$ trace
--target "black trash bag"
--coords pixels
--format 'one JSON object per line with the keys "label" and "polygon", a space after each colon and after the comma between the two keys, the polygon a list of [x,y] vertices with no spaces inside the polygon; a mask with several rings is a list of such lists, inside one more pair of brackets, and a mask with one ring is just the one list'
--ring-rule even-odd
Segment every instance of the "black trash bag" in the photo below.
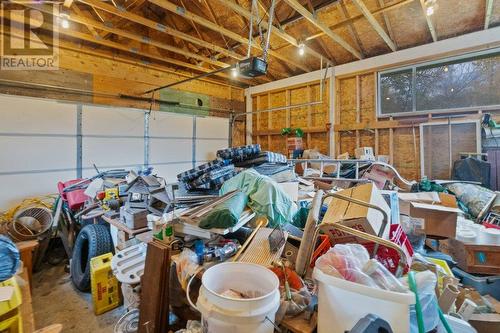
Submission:
{"label": "black trash bag", "polygon": [[469,157],[464,159],[458,160],[454,162],[452,174],[452,179],[455,180],[471,181],[480,182],[483,187],[490,188],[490,171],[491,167],[490,163],[474,158]]}

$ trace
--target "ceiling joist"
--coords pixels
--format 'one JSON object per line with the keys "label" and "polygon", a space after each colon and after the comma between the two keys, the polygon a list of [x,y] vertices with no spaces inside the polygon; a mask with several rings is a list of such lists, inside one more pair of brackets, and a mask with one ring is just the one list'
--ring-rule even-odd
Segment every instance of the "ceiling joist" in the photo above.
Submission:
{"label": "ceiling joist", "polygon": [[363,58],[362,54],[357,50],[355,49],[341,37],[337,34],[332,31],[329,27],[315,18],[313,14],[304,7],[296,0],[283,0],[286,2],[296,11],[302,15],[307,20],[318,28],[325,34],[344,48],[356,57],[356,58],[361,59]]}
{"label": "ceiling joist", "polygon": [[[215,0],[227,7],[248,20],[254,19],[254,23],[257,24],[259,19],[255,16],[252,16],[251,12],[245,8],[230,0]],[[299,41],[295,38],[284,31],[276,27],[271,30],[271,33],[277,36],[291,45],[295,47],[299,47]],[[321,60],[323,58],[328,61],[333,62],[328,55],[323,55],[311,48],[306,45],[304,45],[307,52]],[[265,29],[269,29],[269,23],[263,18],[260,23]]]}
{"label": "ceiling joist", "polygon": [[[191,20],[201,25],[214,31],[223,33],[226,36],[230,38],[243,44],[249,44],[249,40],[246,38],[236,33],[231,31],[204,18],[182,8],[168,1],[164,0],[147,0],[150,2],[162,8],[180,16],[188,20]],[[280,53],[272,50],[268,50],[269,54],[276,58],[286,62],[304,71],[309,72],[310,70],[308,67],[284,56]],[[259,50],[262,50],[261,46],[254,43],[251,46]],[[89,0],[82,0],[87,1]]]}
{"label": "ceiling joist", "polygon": [[396,45],[395,44],[379,23],[370,11],[366,6],[363,0],[353,0],[353,1],[357,7],[362,13],[371,25],[381,38],[382,38],[392,51],[396,51],[397,49]]}
{"label": "ceiling joist", "polygon": [[494,0],[486,0],[486,8],[484,25],[484,29],[488,29],[489,28],[490,20],[492,15],[493,5]]}
{"label": "ceiling joist", "polygon": [[239,60],[245,59],[244,57],[235,52],[227,50],[212,43],[200,39],[172,28],[168,27],[161,23],[143,17],[125,10],[121,10],[98,0],[79,0],[79,2],[89,5],[89,6],[98,8],[112,14],[126,19],[133,22],[167,34],[180,38],[189,42],[195,44],[208,48],[232,58]]}
{"label": "ceiling joist", "polygon": [[420,0],[420,4],[422,9],[423,15],[425,16],[428,27],[432,37],[432,39],[435,43],[438,40],[436,32],[432,21],[431,16],[427,15],[427,8],[425,4],[425,0]]}

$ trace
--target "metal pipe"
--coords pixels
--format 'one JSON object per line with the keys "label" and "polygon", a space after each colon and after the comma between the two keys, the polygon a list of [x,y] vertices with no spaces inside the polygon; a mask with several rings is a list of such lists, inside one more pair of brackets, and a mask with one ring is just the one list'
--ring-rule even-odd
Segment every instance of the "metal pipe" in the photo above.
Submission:
{"label": "metal pipe", "polygon": [[192,105],[158,99],[153,99],[146,97],[137,96],[121,94],[114,94],[87,90],[75,88],[64,87],[37,83],[30,83],[12,80],[0,79],[0,85],[28,89],[42,88],[51,90],[64,92],[77,95],[82,95],[92,97],[97,97],[95,96],[122,99],[129,99],[138,101],[151,102],[172,106],[176,106],[198,110],[221,112],[232,114],[235,110],[198,106]]}
{"label": "metal pipe", "polygon": [[237,64],[233,64],[233,65],[226,67],[218,69],[214,71],[208,73],[204,73],[196,76],[172,83],[163,86],[148,90],[141,94],[142,95],[148,94],[159,90],[171,87],[185,83],[195,80],[198,80],[205,77],[211,76],[218,73],[234,68],[238,65]]}

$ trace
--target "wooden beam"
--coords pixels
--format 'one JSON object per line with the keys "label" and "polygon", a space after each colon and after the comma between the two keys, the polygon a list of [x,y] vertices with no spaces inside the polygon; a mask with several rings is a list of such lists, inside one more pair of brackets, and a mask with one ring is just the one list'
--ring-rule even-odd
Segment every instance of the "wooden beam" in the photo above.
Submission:
{"label": "wooden beam", "polygon": [[[380,14],[382,15],[386,29],[390,37],[394,42],[396,45],[397,46],[394,35],[392,27],[392,25],[387,14],[385,13]],[[383,8],[385,5],[385,1],[383,0],[377,0],[377,2],[380,8]]]}
{"label": "wooden beam", "polygon": [[95,7],[122,18],[126,19],[133,22],[150,28],[190,42],[213,50],[217,52],[222,53],[229,57],[239,60],[245,59],[239,54],[221,47],[212,43],[207,42],[190,35],[166,26],[160,23],[143,17],[125,10],[121,10],[103,2],[96,0],[77,0],[80,2],[88,5],[92,7]]}
{"label": "wooden beam", "polygon": [[[228,67],[231,65],[208,58],[188,51],[151,39],[148,37],[132,33],[125,30],[118,29],[82,16],[75,15],[71,15],[68,19],[74,22],[79,23],[88,27],[97,28],[97,29],[106,31],[141,43],[154,46],[164,50],[179,54],[187,57],[192,58],[220,67]],[[71,36],[72,33],[76,33],[76,31],[67,33]],[[53,13],[50,11],[46,11],[48,13]],[[45,11],[42,7],[40,10]],[[96,38],[99,40],[102,38]],[[134,52],[136,51],[132,50],[130,51]],[[76,8],[75,4],[74,8]]]}
{"label": "wooden beam", "polygon": [[72,5],[74,1],[75,0],[64,0],[64,2],[63,6],[67,8],[70,8]]}
{"label": "wooden beam", "polygon": [[493,3],[494,1],[492,0],[486,0],[486,8],[484,25],[484,29],[488,29],[490,23],[491,15],[492,17]]}
{"label": "wooden beam", "polygon": [[[137,0],[129,4],[125,7],[127,9],[125,10],[131,11],[136,10],[141,8],[146,1],[147,0]],[[129,21],[125,19],[120,17],[116,22],[113,22],[113,26],[117,28],[119,28],[123,23]],[[107,33],[103,35],[102,38],[108,38],[111,33]]]}
{"label": "wooden beam", "polygon": [[296,11],[302,15],[306,19],[311,23],[321,30],[325,34],[333,40],[343,47],[357,58],[362,59],[363,57],[361,53],[350,45],[342,38],[337,34],[332,31],[328,26],[316,19],[312,13],[311,13],[296,0],[283,0],[286,2]]}
{"label": "wooden beam", "polygon": [[[86,27],[91,33],[95,38],[102,38],[97,31],[93,27],[89,25],[85,25]],[[82,11],[80,9],[77,4],[75,4],[72,6],[72,10],[78,15],[82,17],[84,17],[84,15]]]}
{"label": "wooden beam", "polygon": [[355,4],[375,30],[379,35],[386,43],[392,51],[396,51],[397,49],[396,45],[394,43],[373,15],[366,6],[363,1],[364,0],[352,0]]}
{"label": "wooden beam", "polygon": [[[134,48],[119,43],[101,39],[97,39],[90,35],[76,31],[61,30],[58,34],[70,37],[75,38],[118,50],[157,60],[163,62],[169,63],[174,65],[199,71],[207,73],[213,70],[204,67],[198,66],[175,59],[153,54],[148,52],[140,51]],[[12,14],[10,17],[11,20],[19,23],[23,23],[24,21],[23,17],[18,17]],[[229,78],[229,75],[222,73],[218,73],[214,74],[225,78]],[[6,18],[2,12],[0,16]],[[41,7],[36,7],[40,10],[41,10]]]}
{"label": "wooden beam", "polygon": [[[178,6],[166,0],[150,0],[148,1],[158,6],[182,17],[188,20],[192,20],[197,23],[201,25],[214,31],[223,33],[226,36],[230,38],[243,44],[248,44],[250,40],[236,33],[214,23],[209,20],[197,15]],[[268,50],[269,54],[298,68],[306,72],[311,71],[308,67],[284,56],[280,53],[272,50]],[[261,46],[254,43],[251,46],[257,49],[262,50]],[[79,0],[82,1],[90,1],[88,0]]]}
{"label": "wooden beam", "polygon": [[432,21],[430,16],[428,15],[427,14],[427,9],[425,5],[425,1],[424,0],[420,0],[420,3],[423,14],[426,19],[427,24],[433,40],[435,42],[438,40],[436,32]]}
{"label": "wooden beam", "polygon": [[[372,12],[372,15],[376,15],[384,13],[389,11],[394,10],[408,4],[412,3],[417,0],[403,0],[396,3],[378,9]],[[345,26],[351,23],[353,23],[365,17],[363,14],[359,14],[350,18],[329,26],[329,29],[334,30]],[[326,34],[322,31],[318,33],[310,36],[306,40],[312,40],[320,37]]]}
{"label": "wooden beam", "polygon": [[[360,51],[360,52],[364,57],[364,49],[358,33],[357,32],[352,22],[348,23],[348,28],[355,42],[357,47]],[[343,14],[345,18],[349,19],[351,17],[350,16],[345,5],[344,0],[339,0],[338,3]]]}
{"label": "wooden beam", "polygon": [[[234,2],[229,0],[215,0],[224,5],[248,20],[252,19],[252,15],[250,11]],[[295,38],[281,29],[274,27],[271,32],[278,37],[295,47],[299,47],[299,41]],[[319,59],[322,57],[331,62],[334,63],[333,59],[327,55],[323,55],[317,52],[313,49],[305,45],[305,48],[308,53],[314,56]],[[269,29],[269,22],[263,19],[260,23],[265,29]],[[258,23],[258,18],[253,16],[255,23]]]}

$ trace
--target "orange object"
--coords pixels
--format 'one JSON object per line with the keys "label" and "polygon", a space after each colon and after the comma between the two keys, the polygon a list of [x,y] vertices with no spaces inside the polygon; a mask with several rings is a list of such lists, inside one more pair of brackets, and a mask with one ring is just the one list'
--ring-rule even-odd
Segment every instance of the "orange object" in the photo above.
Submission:
{"label": "orange object", "polygon": [[313,254],[312,259],[310,265],[311,268],[314,268],[316,260],[321,256],[327,252],[331,247],[330,238],[326,235],[320,235],[319,237],[320,243],[315,250]]}
{"label": "orange object", "polygon": [[[295,271],[287,267],[285,267],[288,282],[291,289],[298,290],[302,289],[303,285],[301,278],[298,275]],[[274,267],[270,269],[276,274],[279,279],[280,283],[281,286],[285,286],[284,285],[285,280],[282,268],[278,267]]]}

